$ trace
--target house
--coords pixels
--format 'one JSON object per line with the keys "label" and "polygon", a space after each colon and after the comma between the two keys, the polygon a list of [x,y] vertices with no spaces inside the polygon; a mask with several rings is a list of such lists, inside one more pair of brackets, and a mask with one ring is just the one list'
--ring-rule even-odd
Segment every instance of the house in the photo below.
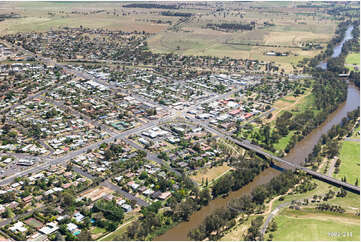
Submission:
{"label": "house", "polygon": [[33,197],[34,196],[30,195],[28,196],[24,198],[23,197],[23,202],[27,204],[28,203],[32,201]]}
{"label": "house", "polygon": [[103,198],[108,201],[112,201],[114,197],[114,195],[110,194],[108,194],[103,197]]}
{"label": "house", "polygon": [[18,207],[19,203],[15,201],[14,201],[10,203],[6,206],[12,209],[14,209]]}
{"label": "house", "polygon": [[27,231],[27,229],[24,225],[24,223],[20,221],[19,221],[16,223],[11,227],[8,229],[11,230],[12,232],[16,232],[17,231],[23,233]]}
{"label": "house", "polygon": [[121,206],[125,211],[126,212],[131,212],[132,211],[132,207],[128,204],[122,204]]}
{"label": "house", "polygon": [[125,202],[126,204],[126,201],[122,199],[119,200],[115,203],[119,206],[122,206]]}
{"label": "house", "polygon": [[56,222],[50,222],[45,225],[47,226],[45,226],[40,229],[39,228],[39,232],[44,233],[42,234],[48,235],[58,230],[60,228],[58,227]]}
{"label": "house", "polygon": [[171,194],[168,190],[167,192],[162,193],[158,198],[162,200],[165,200],[171,196]]}
{"label": "house", "polygon": [[78,231],[78,226],[76,224],[72,223],[68,223],[67,226],[68,231],[70,231],[72,233],[76,232],[77,229]]}
{"label": "house", "polygon": [[0,205],[0,214],[4,213],[6,210],[6,209],[1,203]]}
{"label": "house", "polygon": [[82,221],[84,218],[84,214],[83,216],[80,212],[76,212],[73,217],[74,217],[74,218],[78,223]]}
{"label": "house", "polygon": [[144,194],[142,195],[149,196],[151,195],[155,192],[151,189],[148,189],[142,193]]}
{"label": "house", "polygon": [[159,191],[155,192],[151,195],[152,200],[153,199],[155,199],[159,198],[159,197],[162,193]]}
{"label": "house", "polygon": [[138,191],[143,193],[146,189],[147,191],[147,187],[145,186],[141,186],[138,190]]}

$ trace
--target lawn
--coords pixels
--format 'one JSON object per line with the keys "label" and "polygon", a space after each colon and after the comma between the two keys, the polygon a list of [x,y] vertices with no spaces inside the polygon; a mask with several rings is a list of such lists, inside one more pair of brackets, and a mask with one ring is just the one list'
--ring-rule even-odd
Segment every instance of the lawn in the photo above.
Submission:
{"label": "lawn", "polygon": [[360,182],[360,142],[350,141],[344,141],[340,150],[340,154],[341,164],[339,173],[334,175],[335,178],[340,179],[344,177],[346,177],[346,181],[351,184],[354,184],[357,178]]}
{"label": "lawn", "polygon": [[106,231],[106,229],[98,227],[96,227],[90,231],[92,232],[90,233],[94,234],[105,233]]}
{"label": "lawn", "polygon": [[[349,241],[359,241],[360,237],[360,226],[359,217],[355,216],[347,216],[349,215],[314,211],[304,211],[286,210],[274,219],[277,223],[278,227],[277,231],[273,232],[274,240],[283,241],[313,241],[324,240]],[[333,232],[340,232],[341,236],[331,236],[328,234]],[[348,236],[344,236],[343,232],[349,233]]]}

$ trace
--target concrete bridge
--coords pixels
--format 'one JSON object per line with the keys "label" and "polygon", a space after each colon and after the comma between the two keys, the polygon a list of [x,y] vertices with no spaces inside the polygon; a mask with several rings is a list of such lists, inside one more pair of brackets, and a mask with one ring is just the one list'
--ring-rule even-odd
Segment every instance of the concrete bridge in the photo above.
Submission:
{"label": "concrete bridge", "polygon": [[289,167],[289,169],[295,169],[302,170],[308,174],[318,179],[338,187],[342,187],[346,190],[350,191],[357,194],[360,194],[360,187],[347,183],[326,175],[317,172],[299,165],[295,164],[273,155],[265,151],[260,147],[256,145],[251,144],[250,142],[246,140],[240,141],[232,137],[232,134],[226,132],[222,132],[211,127],[206,123],[193,118],[189,117],[189,119],[205,128],[205,129],[210,131],[225,139],[229,140],[238,145],[248,150],[251,150],[263,156],[271,159]]}
{"label": "concrete bridge", "polygon": [[235,139],[231,138],[227,138],[230,140],[240,146],[246,149],[251,150],[255,152],[271,159],[280,163],[280,164],[284,164],[291,168],[292,169],[296,169],[301,170],[309,174],[318,179],[326,182],[336,186],[342,187],[345,189],[354,193],[360,194],[360,187],[347,183],[326,175],[320,173],[304,167],[290,162],[280,158],[262,150],[261,148],[255,145],[251,144],[247,141],[239,141]]}

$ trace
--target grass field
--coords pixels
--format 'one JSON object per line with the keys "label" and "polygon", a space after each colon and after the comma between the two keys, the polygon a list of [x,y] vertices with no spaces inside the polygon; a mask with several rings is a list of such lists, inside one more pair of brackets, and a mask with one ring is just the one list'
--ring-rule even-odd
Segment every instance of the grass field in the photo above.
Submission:
{"label": "grass field", "polygon": [[213,179],[217,179],[220,175],[221,176],[227,172],[232,168],[226,165],[221,165],[223,166],[218,166],[210,168],[201,168],[199,171],[198,170],[196,175],[189,177],[198,183],[199,184],[203,183],[202,182],[202,177],[204,182],[205,182],[208,177],[209,184]]}
{"label": "grass field", "polygon": [[349,69],[350,70],[354,70],[356,65],[359,69],[360,67],[360,53],[351,53],[349,54],[348,54],[345,60],[345,67]]}
{"label": "grass field", "polygon": [[[274,240],[281,241],[306,241],[310,240],[315,241],[323,240],[342,241],[359,241],[360,237],[360,224],[359,217],[350,215],[314,211],[304,211],[284,210],[280,215],[275,218],[278,227],[277,231],[273,232]],[[330,236],[329,232],[338,232],[343,233],[344,232],[353,233],[344,237],[342,233],[340,236]]]}
{"label": "grass field", "polygon": [[294,131],[290,131],[287,136],[281,138],[278,142],[279,143],[274,144],[274,148],[277,150],[279,150],[283,151],[285,149],[294,133],[296,132]]}
{"label": "grass field", "polygon": [[354,184],[357,178],[360,186],[360,142],[350,141],[344,141],[340,150],[340,154],[341,164],[339,173],[333,176],[339,179],[346,177],[348,183]]}
{"label": "grass field", "polygon": [[354,64],[359,66],[360,64],[360,53],[350,53],[352,54],[348,54],[345,61],[346,64]]}

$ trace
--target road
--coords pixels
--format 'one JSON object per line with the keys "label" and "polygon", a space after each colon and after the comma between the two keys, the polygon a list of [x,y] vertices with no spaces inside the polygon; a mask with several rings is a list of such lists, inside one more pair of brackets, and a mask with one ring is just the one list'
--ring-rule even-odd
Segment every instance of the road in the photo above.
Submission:
{"label": "road", "polygon": [[[125,198],[131,200],[135,200],[139,206],[149,206],[149,204],[143,200],[139,198],[134,196],[123,190],[118,186],[114,184],[107,180],[99,184],[102,186],[104,186],[118,193]],[[94,180],[97,178],[87,172],[82,170],[81,168],[77,166],[73,166],[72,170],[81,175],[88,178],[89,179]]]}
{"label": "road", "polygon": [[261,230],[261,236],[264,237],[265,232],[269,225],[269,224],[277,213],[279,212],[279,210],[285,207],[287,207],[292,203],[290,202],[286,202],[282,204],[281,204],[272,211],[266,219],[266,220]]}

